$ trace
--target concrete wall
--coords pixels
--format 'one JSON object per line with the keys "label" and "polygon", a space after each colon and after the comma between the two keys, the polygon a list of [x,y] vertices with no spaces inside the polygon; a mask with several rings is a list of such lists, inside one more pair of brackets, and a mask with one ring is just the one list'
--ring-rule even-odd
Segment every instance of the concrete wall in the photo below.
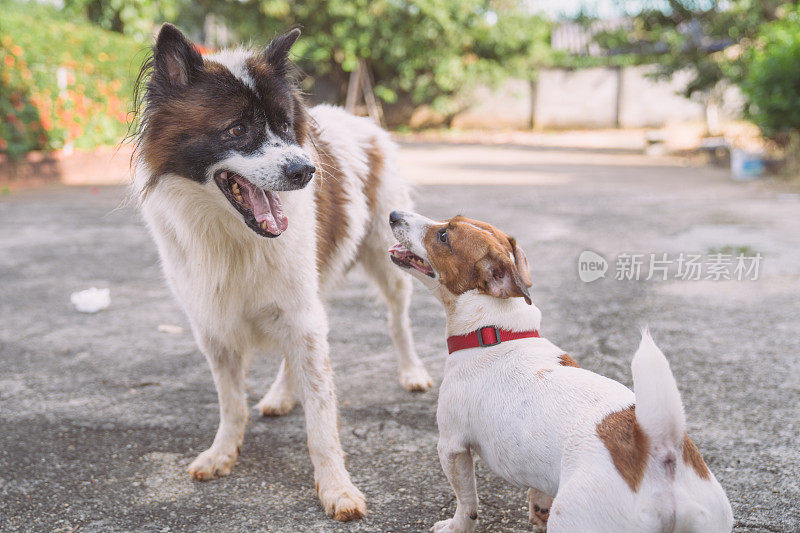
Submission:
{"label": "concrete wall", "polygon": [[486,128],[490,129],[503,128],[526,129],[530,127],[532,102],[531,93],[531,84],[528,80],[510,79],[494,90],[487,87],[478,87],[468,99],[476,102],[467,110],[457,115],[453,121],[453,126],[459,128]]}
{"label": "concrete wall", "polygon": [[[460,127],[497,128],[528,128],[532,104],[536,128],[566,128],[661,127],[667,124],[705,120],[705,107],[701,102],[679,96],[680,90],[685,87],[689,77],[688,73],[678,73],[669,81],[655,81],[647,75],[654,67],[643,66],[622,69],[606,68],[594,68],[578,70],[550,69],[541,71],[534,96],[529,82],[522,80],[511,80],[497,90],[481,88],[471,96],[477,102],[469,110],[457,116],[453,124]],[[722,119],[738,118],[742,100],[736,88],[725,90],[722,109]]]}
{"label": "concrete wall", "polygon": [[542,71],[538,80],[535,102],[535,127],[554,128],[612,127],[616,126],[617,71],[610,69],[593,68],[578,70],[554,69]]}
{"label": "concrete wall", "polygon": [[704,119],[705,107],[702,103],[682,97],[679,93],[686,86],[690,76],[688,72],[677,73],[670,81],[655,81],[646,74],[652,71],[652,67],[630,67],[622,70],[620,112],[620,126],[625,127],[660,127],[669,122],[680,122],[700,120]]}

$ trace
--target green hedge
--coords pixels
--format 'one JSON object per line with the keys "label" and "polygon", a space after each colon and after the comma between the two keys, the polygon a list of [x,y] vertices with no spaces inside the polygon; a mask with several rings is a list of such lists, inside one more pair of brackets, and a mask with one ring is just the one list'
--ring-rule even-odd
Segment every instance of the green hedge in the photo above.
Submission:
{"label": "green hedge", "polygon": [[55,9],[31,3],[0,2],[0,89],[0,150],[15,158],[31,150],[57,150],[70,142],[74,147],[85,149],[117,143],[126,135],[133,87],[138,67],[145,56],[146,46],[130,38],[83,23],[64,21],[65,17]]}
{"label": "green hedge", "polygon": [[800,8],[795,7],[781,20],[765,24],[762,28],[754,46],[748,52],[745,58],[745,74],[741,87],[748,101],[747,115],[755,124],[759,126],[766,137],[786,142],[793,135],[797,135],[800,130],[800,72]]}

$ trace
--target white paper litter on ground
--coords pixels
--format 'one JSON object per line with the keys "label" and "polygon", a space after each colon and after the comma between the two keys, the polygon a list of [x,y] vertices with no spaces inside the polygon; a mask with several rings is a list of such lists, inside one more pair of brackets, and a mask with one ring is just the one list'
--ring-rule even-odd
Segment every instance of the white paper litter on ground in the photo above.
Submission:
{"label": "white paper litter on ground", "polygon": [[160,324],[157,329],[160,332],[177,335],[183,334],[183,329],[181,326],[169,324]]}
{"label": "white paper litter on ground", "polygon": [[110,306],[110,288],[100,289],[92,287],[89,289],[72,293],[70,297],[71,302],[79,312],[88,313],[95,313]]}

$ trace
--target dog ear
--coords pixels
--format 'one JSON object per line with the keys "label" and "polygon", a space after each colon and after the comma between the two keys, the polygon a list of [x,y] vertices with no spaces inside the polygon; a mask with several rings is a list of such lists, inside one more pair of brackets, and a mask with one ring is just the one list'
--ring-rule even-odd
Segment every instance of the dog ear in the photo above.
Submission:
{"label": "dog ear", "polygon": [[267,61],[275,70],[278,74],[285,74],[289,71],[290,63],[288,56],[289,52],[301,34],[300,28],[295,28],[285,33],[274,38],[269,45],[265,52]]}
{"label": "dog ear", "polygon": [[[532,303],[529,290],[530,284],[526,284],[517,266],[518,261],[512,261],[510,257],[504,254],[500,255],[491,252],[475,264],[474,283],[475,287],[485,293],[498,298],[523,297],[528,305]],[[526,267],[528,261],[522,255]],[[526,275],[529,280],[529,275],[526,270]]]}
{"label": "dog ear", "polygon": [[508,239],[511,245],[515,259],[515,264],[518,276],[526,288],[530,288],[532,285],[532,281],[530,277],[530,271],[527,258],[525,252],[518,245],[515,239],[509,236]]}
{"label": "dog ear", "polygon": [[203,59],[193,45],[178,28],[166,22],[162,27],[157,38],[153,56],[154,62],[154,75],[157,80],[164,82],[173,87],[183,87],[189,84],[203,68]]}

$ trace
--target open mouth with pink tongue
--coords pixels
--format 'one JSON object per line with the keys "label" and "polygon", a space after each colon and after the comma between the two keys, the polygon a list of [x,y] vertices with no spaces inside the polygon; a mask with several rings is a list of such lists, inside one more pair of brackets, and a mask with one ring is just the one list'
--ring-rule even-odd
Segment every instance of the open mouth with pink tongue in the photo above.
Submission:
{"label": "open mouth with pink tongue", "polygon": [[414,254],[405,247],[400,242],[391,247],[388,251],[390,258],[394,263],[402,268],[409,269],[414,269],[430,277],[435,277],[433,268],[422,258]]}
{"label": "open mouth with pink tongue", "polygon": [[288,228],[288,220],[282,209],[282,204],[276,192],[260,189],[239,175],[228,171],[218,171],[213,178],[228,200],[242,215],[246,224],[255,232],[263,236],[273,238],[278,236]]}

